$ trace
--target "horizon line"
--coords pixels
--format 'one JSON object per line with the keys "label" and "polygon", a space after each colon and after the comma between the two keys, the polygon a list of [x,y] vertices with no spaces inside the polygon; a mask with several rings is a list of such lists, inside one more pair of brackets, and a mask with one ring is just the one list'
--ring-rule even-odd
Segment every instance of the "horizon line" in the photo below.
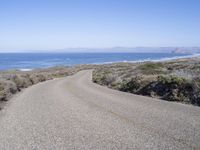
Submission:
{"label": "horizon line", "polygon": [[[200,46],[114,46],[112,47],[75,47],[63,48],[47,49],[0,49],[0,53],[4,52],[8,53],[17,52],[21,52],[28,51],[28,53],[31,52],[35,52],[39,51],[44,52],[66,52],[64,51],[69,52],[85,52],[85,50],[106,50],[123,49],[128,49],[145,48],[200,48]],[[68,50],[80,50],[78,51],[66,51]]]}

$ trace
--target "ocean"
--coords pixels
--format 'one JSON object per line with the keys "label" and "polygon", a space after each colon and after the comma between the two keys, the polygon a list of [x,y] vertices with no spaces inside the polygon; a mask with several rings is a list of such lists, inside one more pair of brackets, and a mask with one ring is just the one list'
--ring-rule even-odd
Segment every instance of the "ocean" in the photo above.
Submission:
{"label": "ocean", "polygon": [[191,55],[182,54],[164,53],[0,53],[0,70],[6,70],[15,69],[24,70],[24,71],[33,69],[38,68],[44,68],[56,66],[70,66],[80,64],[101,64],[119,62],[128,62],[149,61],[156,61],[172,59],[180,58],[185,57],[190,57]]}

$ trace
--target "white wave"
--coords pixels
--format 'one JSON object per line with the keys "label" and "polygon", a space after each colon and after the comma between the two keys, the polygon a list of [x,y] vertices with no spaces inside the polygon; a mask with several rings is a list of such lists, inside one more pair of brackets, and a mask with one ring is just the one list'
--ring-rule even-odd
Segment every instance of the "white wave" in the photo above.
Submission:
{"label": "white wave", "polygon": [[173,60],[186,58],[199,57],[200,55],[200,54],[191,54],[193,55],[179,56],[171,57],[167,57],[159,59],[151,60],[154,61],[156,62],[157,61],[166,61]]}
{"label": "white wave", "polygon": [[33,69],[23,68],[18,70],[22,71],[31,71]]}
{"label": "white wave", "polygon": [[139,63],[151,61],[154,62],[158,62],[167,61],[179,59],[190,58],[195,57],[199,57],[200,55],[200,54],[194,54],[190,55],[182,56],[166,57],[162,58],[154,59],[149,58],[136,60],[132,61],[128,60],[116,61],[105,62],[99,63],[91,63],[94,64],[98,65],[103,64],[109,64],[122,62],[133,63]]}

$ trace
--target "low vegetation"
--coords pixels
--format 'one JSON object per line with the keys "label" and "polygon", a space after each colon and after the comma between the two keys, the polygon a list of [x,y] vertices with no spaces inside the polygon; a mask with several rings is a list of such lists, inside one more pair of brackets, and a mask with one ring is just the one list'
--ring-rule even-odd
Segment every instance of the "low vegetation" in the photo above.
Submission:
{"label": "low vegetation", "polygon": [[133,63],[120,63],[100,65],[81,65],[73,67],[56,67],[45,69],[38,69],[31,71],[26,72],[17,70],[3,71],[0,72],[0,103],[9,100],[12,96],[14,94],[34,84],[55,78],[64,77],[75,73],[81,70],[88,69],[94,69],[93,74],[93,81],[98,84],[110,87],[111,88],[122,91],[136,94],[159,98],[165,100],[172,101],[176,101],[200,106],[200,58],[193,58],[191,59],[183,59],[171,61],[163,62],[155,62]]}
{"label": "low vegetation", "polygon": [[107,86],[111,88],[126,92],[153,97],[159,98],[165,100],[171,101],[175,101],[192,104],[200,106],[200,62],[200,58],[194,58],[190,59],[183,59],[171,61],[161,62],[155,62],[133,63],[120,63],[103,65],[96,68],[93,73],[93,81],[98,84]]}
{"label": "low vegetation", "polygon": [[69,76],[67,75],[71,75],[79,71],[85,69],[89,69],[94,67],[91,65],[78,65],[80,66],[70,67],[56,67],[45,69],[38,69],[31,71],[25,71],[27,72],[17,70],[3,71],[0,72],[0,104],[4,101],[5,101],[9,100],[12,96],[14,94],[22,90],[23,89],[35,84],[48,80],[55,78]]}

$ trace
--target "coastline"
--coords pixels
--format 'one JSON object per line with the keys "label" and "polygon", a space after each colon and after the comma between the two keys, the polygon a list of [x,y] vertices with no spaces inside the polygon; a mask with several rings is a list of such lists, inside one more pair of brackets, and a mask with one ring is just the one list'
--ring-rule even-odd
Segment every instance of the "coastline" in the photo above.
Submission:
{"label": "coastline", "polygon": [[200,54],[190,54],[192,55],[181,56],[169,57],[158,59],[148,59],[133,61],[129,61],[125,60],[121,61],[110,62],[98,63],[94,63],[92,64],[99,65],[113,64],[116,63],[138,63],[153,62],[159,62],[174,61],[178,61],[183,59],[187,59],[200,58]]}
{"label": "coastline", "polygon": [[3,70],[1,71],[16,69],[24,71],[28,71],[32,69],[40,69],[50,68],[56,66],[74,66],[84,64],[92,64],[90,65],[99,64],[105,64],[123,62],[131,62],[133,63],[151,61],[160,61],[176,59],[182,58],[193,57],[196,55],[181,54],[165,53],[54,53],[46,53],[41,55],[38,53],[31,54],[29,53],[25,53],[17,54],[13,53],[11,54],[2,54],[0,57],[0,70]]}
{"label": "coastline", "polygon": [[[13,94],[20,92],[21,90],[37,83],[56,78],[63,77],[74,74],[75,73],[81,70],[89,69],[93,69],[97,70],[100,69],[104,70],[105,68],[108,70],[113,68],[119,69],[121,65],[123,70],[127,66],[131,68],[135,68],[138,65],[153,63],[157,64],[161,63],[166,64],[171,64],[181,63],[177,65],[183,65],[182,62],[185,62],[189,64],[196,64],[200,63],[200,57],[199,53],[198,55],[193,55],[187,56],[180,58],[168,59],[164,59],[157,61],[127,62],[121,62],[101,64],[78,65],[67,67],[62,66],[58,67],[43,68],[37,69],[31,69],[33,70],[28,69],[18,70],[14,70],[0,71],[0,102],[4,103],[11,98]],[[115,76],[115,72],[111,72],[113,77],[114,74]],[[132,75],[134,78],[134,70],[132,70],[133,75]],[[154,75],[146,76],[151,78]],[[100,72],[101,76],[105,74]],[[167,75],[171,75],[168,73],[164,74]],[[108,85],[104,84],[99,83],[102,85]],[[127,81],[128,79],[130,77],[127,77]],[[111,84],[109,86],[112,88]],[[144,74],[140,75],[144,76]],[[182,72],[181,77],[183,74]],[[147,70],[148,72],[148,67]],[[157,71],[156,69],[155,72]]]}

